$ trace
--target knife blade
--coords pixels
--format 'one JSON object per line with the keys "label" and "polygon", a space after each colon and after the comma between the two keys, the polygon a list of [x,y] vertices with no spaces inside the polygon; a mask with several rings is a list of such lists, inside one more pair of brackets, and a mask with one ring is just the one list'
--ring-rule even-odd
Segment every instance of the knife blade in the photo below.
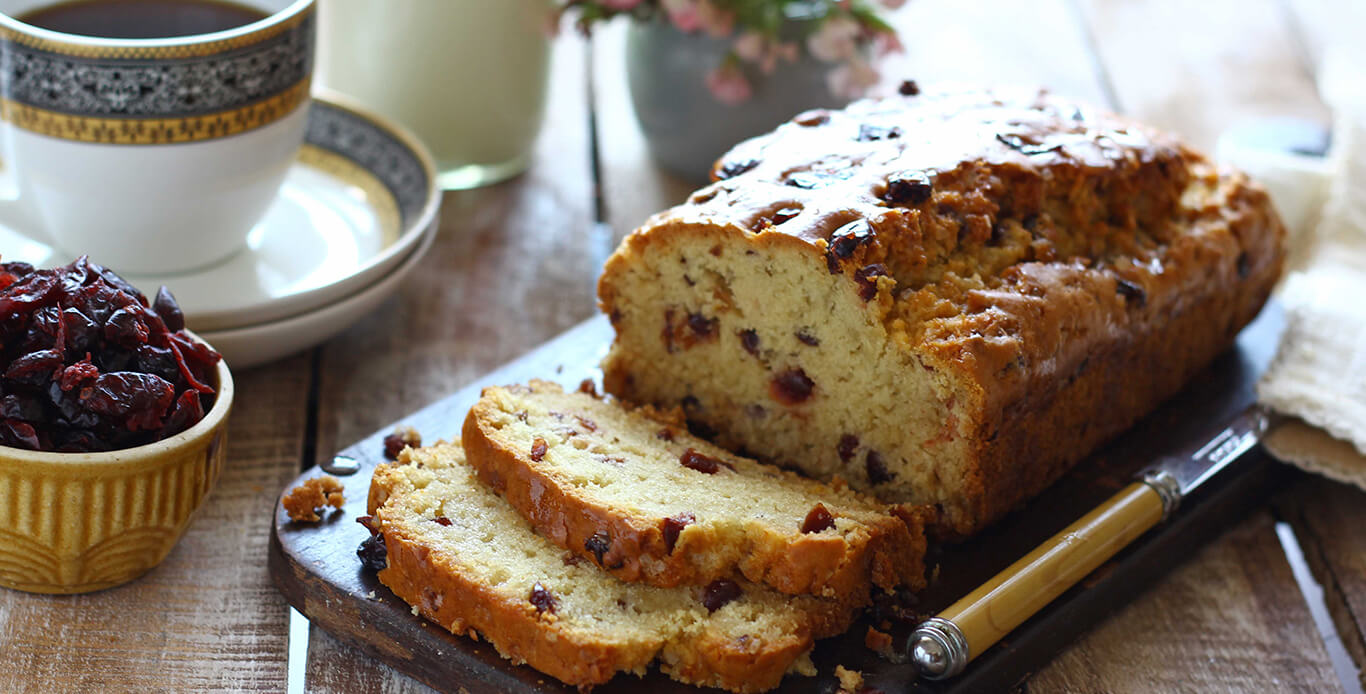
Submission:
{"label": "knife blade", "polygon": [[905,655],[926,679],[946,679],[961,673],[968,663],[1142,534],[1171,516],[1187,496],[1248,453],[1279,420],[1279,416],[1256,404],[1235,416],[1224,429],[1209,440],[1174,455],[1165,456],[1136,475],[1137,480],[951,606],[918,626],[907,643]]}

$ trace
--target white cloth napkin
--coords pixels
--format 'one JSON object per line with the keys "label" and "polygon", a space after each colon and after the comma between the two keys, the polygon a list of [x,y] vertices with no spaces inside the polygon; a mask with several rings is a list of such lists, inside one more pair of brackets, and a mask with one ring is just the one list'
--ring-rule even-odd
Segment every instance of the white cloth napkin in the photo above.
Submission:
{"label": "white cloth napkin", "polygon": [[[1271,432],[1264,444],[1275,457],[1313,472],[1366,488],[1366,96],[1359,79],[1332,81],[1357,61],[1339,55],[1329,56],[1320,89],[1335,111],[1332,150],[1323,174],[1281,167],[1269,186],[1278,205],[1301,214],[1287,223],[1303,225],[1290,231],[1292,268],[1299,267],[1286,280],[1279,295],[1287,316],[1287,326],[1276,356],[1257,388],[1260,402],[1295,419]],[[1314,196],[1321,195],[1327,182],[1322,214],[1309,214],[1318,206]]]}

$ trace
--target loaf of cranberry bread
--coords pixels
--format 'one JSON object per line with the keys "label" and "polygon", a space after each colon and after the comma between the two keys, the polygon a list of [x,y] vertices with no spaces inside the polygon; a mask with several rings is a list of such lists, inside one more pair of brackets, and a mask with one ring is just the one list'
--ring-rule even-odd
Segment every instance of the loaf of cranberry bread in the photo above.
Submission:
{"label": "loaf of cranberry bread", "polygon": [[838,475],[888,501],[936,505],[935,530],[948,535],[969,535],[1047,485],[1099,444],[1134,423],[1211,361],[1259,311],[1281,270],[1284,231],[1264,191],[1238,172],[1221,169],[1168,134],[1034,90],[914,92],[858,102],[844,110],[805,112],[771,133],[739,144],[715,165],[712,183],[628,236],[608,262],[599,285],[600,303],[617,332],[604,366],[606,390],[630,401],[684,409],[690,421],[714,432],[718,443],[828,479]]}
{"label": "loaf of cranberry bread", "polygon": [[809,596],[788,596],[756,585],[721,579],[706,586],[665,588],[622,582],[538,535],[505,501],[479,483],[458,444],[441,444],[403,451],[396,462],[379,466],[373,476],[368,502],[371,528],[385,539],[387,566],[378,573],[379,580],[428,619],[457,634],[480,635],[508,659],[527,664],[566,683],[585,687],[605,682],[619,672],[642,674],[653,661],[678,681],[742,692],[760,692],[774,687],[788,671],[813,674],[808,655],[814,640],[845,631],[853,617],[850,608]]}
{"label": "loaf of cranberry bread", "polygon": [[462,436],[467,459],[485,483],[500,494],[544,536],[622,579],[660,586],[704,585],[716,579],[741,577],[790,594],[813,594],[861,606],[869,602],[872,588],[923,587],[925,539],[916,511],[889,507],[839,485],[829,485],[727,452],[688,434],[679,416],[669,417],[648,408],[633,410],[583,390],[567,393],[555,383],[532,381],[529,386],[488,387],[468,414]]}

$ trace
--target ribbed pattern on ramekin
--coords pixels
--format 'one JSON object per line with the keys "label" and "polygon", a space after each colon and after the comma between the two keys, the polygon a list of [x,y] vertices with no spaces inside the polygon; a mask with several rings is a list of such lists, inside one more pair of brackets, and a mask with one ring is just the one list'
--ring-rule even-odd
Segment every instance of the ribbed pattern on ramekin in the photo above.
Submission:
{"label": "ribbed pattern on ramekin", "polygon": [[0,585],[38,592],[84,592],[127,582],[158,564],[170,551],[221,472],[224,456],[220,431],[183,450],[171,450],[149,464],[153,469],[119,470],[120,465],[81,464],[71,465],[31,463],[6,465],[0,473]]}

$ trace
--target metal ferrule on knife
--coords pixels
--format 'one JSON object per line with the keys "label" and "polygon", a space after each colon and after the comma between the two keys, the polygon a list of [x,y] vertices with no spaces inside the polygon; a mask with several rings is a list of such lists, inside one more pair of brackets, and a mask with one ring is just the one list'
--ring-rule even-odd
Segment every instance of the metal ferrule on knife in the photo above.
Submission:
{"label": "metal ferrule on knife", "polygon": [[1255,447],[1273,423],[1274,415],[1256,404],[1236,416],[1223,431],[1188,454],[1166,457],[1139,473],[1137,480],[936,616],[919,625],[907,643],[908,656],[924,678],[945,679],[961,673],[967,664],[1143,533],[1170,517],[1192,491]]}

